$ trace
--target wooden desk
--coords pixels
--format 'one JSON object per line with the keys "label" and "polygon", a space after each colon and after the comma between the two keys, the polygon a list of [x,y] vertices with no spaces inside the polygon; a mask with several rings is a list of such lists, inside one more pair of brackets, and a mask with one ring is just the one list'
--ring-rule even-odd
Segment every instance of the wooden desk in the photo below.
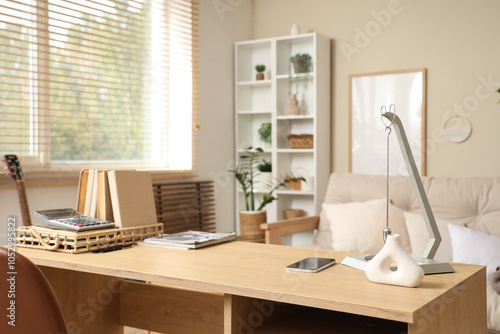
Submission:
{"label": "wooden desk", "polygon": [[[332,328],[344,333],[400,333],[406,330],[411,333],[486,333],[486,267],[453,263],[456,273],[426,276],[417,289],[378,284],[368,281],[364,272],[339,264],[347,253],[254,243],[232,242],[224,244],[191,251],[142,246],[108,253],[67,254],[19,248],[17,250],[39,265],[52,283],[73,333],[119,333],[125,325],[172,333],[337,333]],[[334,257],[339,263],[317,274],[287,273],[285,266],[308,256]],[[123,279],[145,281],[155,284],[144,284]]]}

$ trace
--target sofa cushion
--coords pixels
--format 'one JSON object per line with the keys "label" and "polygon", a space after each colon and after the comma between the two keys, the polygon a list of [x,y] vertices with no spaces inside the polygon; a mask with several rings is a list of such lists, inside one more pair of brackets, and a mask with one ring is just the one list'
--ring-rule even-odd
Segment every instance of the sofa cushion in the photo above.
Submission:
{"label": "sofa cushion", "polygon": [[330,222],[329,222],[324,209],[322,209],[320,213],[319,222],[318,227],[315,233],[313,244],[321,249],[331,249],[332,243],[331,233],[330,226]]}
{"label": "sofa cushion", "polygon": [[[325,215],[330,223],[331,243],[328,248],[340,251],[347,251],[373,254],[378,252],[383,246],[383,230],[386,225],[386,199],[380,199],[363,202],[341,203],[336,204],[328,203],[323,203],[323,211]],[[402,240],[405,248],[409,250],[409,238],[407,234],[402,211],[396,207],[391,205],[389,211],[389,216],[390,226],[394,233],[402,232]]]}
{"label": "sofa cushion", "polygon": [[[404,249],[410,254],[412,252],[410,240],[407,230],[404,217],[404,211],[392,204],[389,204],[389,227],[393,234],[400,234],[402,244]],[[379,252],[384,245],[383,235],[383,231],[387,224],[387,219],[385,210],[385,206],[383,213],[379,219],[378,224],[374,238],[372,238],[372,244],[367,247],[366,253],[375,254]]]}
{"label": "sofa cushion", "polygon": [[453,254],[453,262],[467,263],[470,264],[485,265],[487,268],[487,274],[490,274],[495,271],[498,266],[500,266],[500,238],[477,231],[461,226],[453,224],[448,224]]}
{"label": "sofa cushion", "polygon": [[492,177],[465,177],[461,178],[449,177],[422,177],[423,184],[435,217],[443,219],[464,221],[467,227],[482,232],[500,237],[500,178]]}
{"label": "sofa cushion", "polygon": [[385,208],[385,199],[371,200],[373,201],[344,203],[339,204],[323,203],[322,207],[325,212],[330,224],[331,237],[332,241],[331,248],[338,251],[359,252],[364,252],[364,249],[370,244],[372,244],[372,239],[376,234],[376,230],[379,225],[378,221],[384,212]]}
{"label": "sofa cushion", "polygon": [[500,331],[500,295],[494,290],[490,281],[491,275],[494,275],[497,268],[500,264],[500,238],[477,231],[464,227],[452,224],[448,224],[453,252],[453,261],[456,262],[482,265],[486,265],[488,279],[487,286],[487,308],[488,330]]}
{"label": "sofa cushion", "polygon": [[[424,251],[428,244],[430,239],[425,223],[423,215],[418,213],[404,212],[404,218],[409,236],[412,252],[413,255],[421,257],[423,255]],[[465,224],[461,221],[454,221],[436,218],[435,218],[442,240],[436,253],[434,259],[448,262],[452,261],[452,247],[447,225],[449,223],[457,224],[462,226]]]}
{"label": "sofa cushion", "polygon": [[[362,202],[378,199],[386,198],[386,181],[385,177],[378,175],[362,175],[347,173],[332,173],[330,176],[326,194],[323,203],[339,203]],[[416,202],[412,189],[412,186],[408,177],[400,176],[393,176],[390,183],[391,201],[394,205],[408,212],[411,205]],[[325,249],[331,249],[332,240],[331,239],[330,222],[322,209],[320,215],[319,225],[314,238],[314,244]],[[407,233],[403,224],[397,233],[401,235],[404,243]],[[407,250],[411,251],[408,240],[407,246]],[[390,226],[392,230],[392,222]]]}
{"label": "sofa cushion", "polygon": [[496,293],[490,284],[487,284],[487,324],[488,330],[493,331],[500,334],[500,294]]}

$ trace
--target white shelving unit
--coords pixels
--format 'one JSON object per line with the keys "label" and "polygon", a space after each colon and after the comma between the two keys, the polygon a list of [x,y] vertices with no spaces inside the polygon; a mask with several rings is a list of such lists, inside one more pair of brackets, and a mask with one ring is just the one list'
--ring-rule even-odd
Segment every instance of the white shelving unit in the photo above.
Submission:
{"label": "white shelving unit", "polygon": [[[272,174],[274,181],[292,173],[304,177],[310,181],[300,190],[283,189],[276,192],[279,199],[266,206],[268,222],[285,219],[285,209],[303,209],[305,215],[319,214],[330,172],[330,39],[315,33],[240,42],[235,44],[235,157],[238,164],[240,155],[250,146],[263,148],[264,152],[258,157],[272,162],[273,168]],[[288,134],[314,134],[314,147],[309,149],[296,149],[288,147]],[[298,53],[308,53],[311,57],[311,69],[310,73],[294,74],[290,58]],[[301,111],[301,115],[286,115],[286,107],[291,93],[296,93]],[[258,132],[262,123],[272,123],[272,144],[261,142]],[[243,194],[238,185],[236,192],[236,220],[238,211],[245,210]],[[264,64],[266,68],[264,80],[256,81],[256,64]],[[259,190],[256,194],[257,204],[265,191]]]}

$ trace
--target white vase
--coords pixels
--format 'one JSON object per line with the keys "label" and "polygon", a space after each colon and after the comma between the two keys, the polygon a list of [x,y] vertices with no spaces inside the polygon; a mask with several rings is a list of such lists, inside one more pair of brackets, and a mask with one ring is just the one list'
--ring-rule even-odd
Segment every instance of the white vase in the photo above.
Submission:
{"label": "white vase", "polygon": [[272,183],[272,172],[260,172],[258,179],[258,188],[261,190],[267,190],[271,187]]}
{"label": "white vase", "polygon": [[408,287],[416,287],[421,283],[424,277],[424,271],[407,252],[403,248],[400,235],[399,234],[388,235],[385,245],[378,254],[374,256],[372,260],[366,265],[365,273],[370,281],[378,283],[403,286]]}

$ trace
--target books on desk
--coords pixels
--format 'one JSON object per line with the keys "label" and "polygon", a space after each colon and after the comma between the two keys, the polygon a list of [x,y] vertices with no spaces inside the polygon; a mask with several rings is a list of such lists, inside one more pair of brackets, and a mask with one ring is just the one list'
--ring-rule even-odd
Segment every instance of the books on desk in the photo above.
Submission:
{"label": "books on desk", "polygon": [[235,237],[235,233],[214,233],[198,231],[187,231],[171,234],[165,234],[161,236],[148,238],[137,244],[149,246],[158,246],[174,248],[191,249],[195,249],[217,244],[233,240]]}
{"label": "books on desk", "polygon": [[86,216],[114,222],[118,228],[124,228],[157,224],[157,219],[155,202],[152,184],[151,174],[145,171],[123,170],[105,170],[85,169],[81,171],[79,185],[77,205],[77,211]]}

